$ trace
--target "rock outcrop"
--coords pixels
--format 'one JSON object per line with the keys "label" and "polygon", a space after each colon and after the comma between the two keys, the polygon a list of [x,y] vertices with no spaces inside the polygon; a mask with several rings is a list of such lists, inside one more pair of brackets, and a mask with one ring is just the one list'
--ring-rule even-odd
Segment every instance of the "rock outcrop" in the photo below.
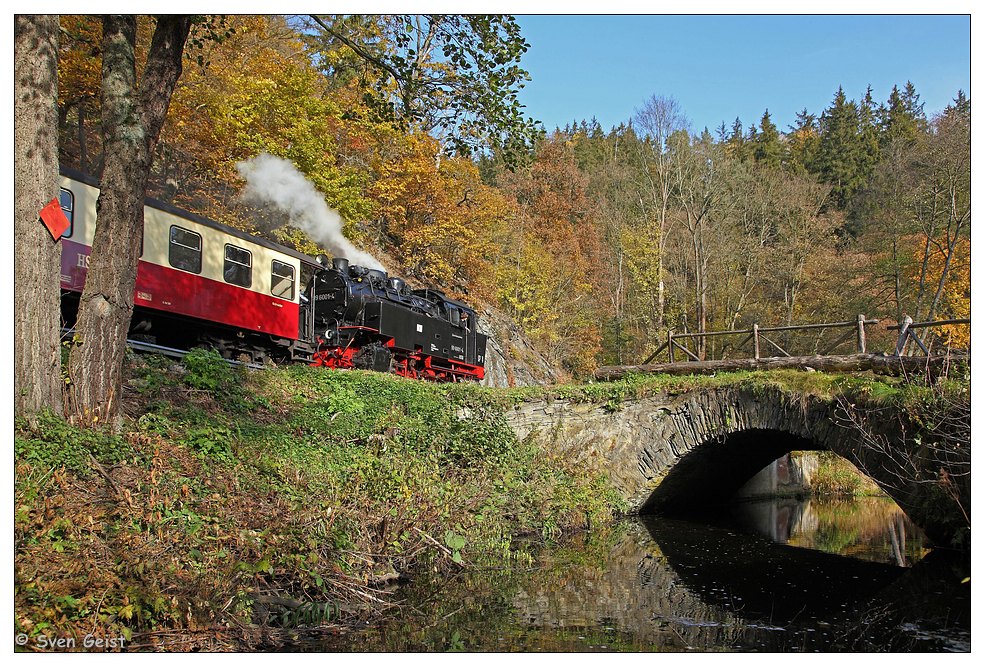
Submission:
{"label": "rock outcrop", "polygon": [[485,306],[479,316],[479,331],[489,337],[486,350],[486,375],[481,384],[492,387],[506,387],[556,384],[566,379],[558,370],[552,367],[544,356],[536,350],[517,325],[509,316],[490,306]]}

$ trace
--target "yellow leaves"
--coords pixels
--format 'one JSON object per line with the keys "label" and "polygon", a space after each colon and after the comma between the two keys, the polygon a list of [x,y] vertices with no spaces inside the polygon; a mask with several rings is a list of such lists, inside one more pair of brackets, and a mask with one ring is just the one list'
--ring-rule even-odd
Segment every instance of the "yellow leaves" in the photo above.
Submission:
{"label": "yellow leaves", "polygon": [[95,101],[99,100],[101,81],[101,61],[99,51],[102,35],[101,21],[97,17],[68,15],[60,17],[60,27],[65,36],[60,40],[59,59],[59,105],[64,107],[70,102],[79,102],[85,100]]}
{"label": "yellow leaves", "polygon": [[[937,308],[934,319],[957,319],[970,317],[970,241],[961,238],[956,242],[953,254],[948,262],[948,246],[944,238],[931,242],[929,252],[925,253],[925,238],[914,236],[911,241],[914,261],[909,268],[909,279],[915,290],[919,288],[921,277],[921,269],[925,263],[926,273],[923,277],[925,292],[934,293],[944,271],[947,267],[947,275],[942,288],[940,302]],[[969,327],[957,325],[942,328],[945,335],[950,338],[952,345],[963,346],[969,343]]]}
{"label": "yellow leaves", "polygon": [[[970,248],[970,240],[965,238],[958,239],[955,243],[953,252],[948,263],[948,245],[946,239],[934,239],[927,261],[926,289],[935,290],[946,267],[947,272],[941,295],[941,301],[934,319],[965,319],[971,317]],[[963,325],[950,325],[941,328],[941,333],[953,347],[968,347],[970,343],[970,327]],[[920,279],[919,268],[924,257],[924,240],[915,238],[913,254],[916,260],[911,279],[916,285]]]}
{"label": "yellow leaves", "polygon": [[491,232],[506,208],[502,197],[482,183],[475,165],[467,160],[440,156],[440,146],[434,138],[424,134],[413,134],[398,139],[387,145],[386,158],[375,163],[376,178],[369,192],[378,205],[378,212],[387,232],[399,247],[404,264],[432,282],[452,289],[467,282],[470,289],[482,291],[488,280],[488,259],[494,252]]}

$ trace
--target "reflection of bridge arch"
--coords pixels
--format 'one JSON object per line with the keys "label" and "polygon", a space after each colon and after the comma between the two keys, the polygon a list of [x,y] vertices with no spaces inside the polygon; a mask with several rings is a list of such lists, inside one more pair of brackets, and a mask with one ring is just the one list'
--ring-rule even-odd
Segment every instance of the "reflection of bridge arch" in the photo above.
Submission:
{"label": "reflection of bridge arch", "polygon": [[765,620],[784,627],[804,615],[805,599],[811,600],[811,613],[830,622],[849,623],[858,613],[857,604],[868,602],[907,572],[905,568],[785,545],[776,544],[757,536],[745,535],[721,528],[707,527],[697,530],[694,524],[664,519],[643,519],[643,523],[680,581],[695,595],[707,604],[726,608],[738,616],[752,620]]}
{"label": "reflection of bridge arch", "polygon": [[[621,524],[628,530],[614,542],[603,563],[594,557],[583,565],[568,564],[547,576],[536,576],[522,585],[512,602],[525,623],[535,627],[574,630],[591,637],[604,627],[612,641],[632,641],[631,649],[640,651],[748,649],[768,652],[941,650],[946,646],[963,651],[956,628],[970,629],[971,587],[959,581],[970,572],[970,558],[938,550],[910,569],[781,545],[734,530],[665,519],[645,518]],[[919,625],[919,632],[946,627],[949,633],[917,637],[913,631]]]}
{"label": "reflection of bridge arch", "polygon": [[[869,426],[888,446],[878,449],[865,440],[859,430],[849,426],[838,402],[772,389],[726,388],[695,390],[677,395],[658,395],[625,401],[614,410],[610,406],[548,399],[523,403],[509,417],[519,437],[533,437],[543,445],[559,449],[574,459],[588,459],[603,467],[634,513],[666,513],[697,502],[725,501],[749,478],[780,455],[793,450],[829,450],[845,458],[869,475],[935,543],[948,546],[967,525],[956,504],[950,509],[941,503],[939,487],[931,482],[937,479],[943,462],[913,439],[910,424],[893,410],[883,410]],[[958,479],[963,501],[970,500],[970,475]],[[968,459],[958,464],[970,471]]]}

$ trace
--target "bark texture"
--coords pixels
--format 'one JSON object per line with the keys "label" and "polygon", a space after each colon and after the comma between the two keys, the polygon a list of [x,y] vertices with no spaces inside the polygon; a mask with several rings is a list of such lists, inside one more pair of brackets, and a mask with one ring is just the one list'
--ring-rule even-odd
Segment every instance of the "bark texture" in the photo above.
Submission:
{"label": "bark texture", "polygon": [[60,294],[59,285],[61,244],[53,240],[40,218],[39,211],[58,195],[58,164],[57,59],[59,20],[55,15],[17,15],[15,19],[15,80],[14,84],[15,206],[14,237],[15,262],[14,317],[15,367],[15,413],[21,415],[32,415],[46,408],[59,414],[62,409],[60,358]]}
{"label": "bark texture", "polygon": [[118,414],[127,333],[131,320],[139,252],[143,231],[143,204],[154,151],[181,68],[181,57],[191,24],[188,16],[159,16],[139,91],[135,63],[136,17],[110,15],[103,19],[102,116],[105,162],[97,205],[98,221],[76,328],[79,342],[73,347],[70,359],[70,409],[76,420],[85,423],[112,420]]}
{"label": "bark texture", "polygon": [[950,356],[936,357],[899,357],[874,354],[855,354],[853,355],[781,357],[694,362],[696,361],[655,364],[600,367],[595,373],[595,378],[604,381],[616,380],[630,374],[705,375],[721,372],[788,369],[796,369],[829,372],[848,372],[871,371],[876,374],[897,376],[907,374],[937,373],[948,364],[968,360],[967,357]]}

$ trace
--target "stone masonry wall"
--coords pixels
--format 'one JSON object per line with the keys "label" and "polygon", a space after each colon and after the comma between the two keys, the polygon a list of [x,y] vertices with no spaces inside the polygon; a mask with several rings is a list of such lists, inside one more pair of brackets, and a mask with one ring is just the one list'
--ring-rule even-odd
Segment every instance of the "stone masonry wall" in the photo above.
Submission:
{"label": "stone masonry wall", "polygon": [[965,522],[957,509],[940,511],[941,503],[932,496],[939,463],[927,455],[919,440],[909,437],[897,414],[887,414],[884,423],[874,425],[882,444],[876,448],[840,415],[837,401],[796,395],[780,390],[752,390],[732,387],[627,399],[616,405],[548,398],[524,401],[508,412],[507,420],[520,438],[533,438],[538,444],[608,472],[609,479],[634,513],[647,513],[718,494],[726,501],[748,479],[776,458],[792,450],[829,450],[843,457],[871,476],[936,543],[949,543]]}

